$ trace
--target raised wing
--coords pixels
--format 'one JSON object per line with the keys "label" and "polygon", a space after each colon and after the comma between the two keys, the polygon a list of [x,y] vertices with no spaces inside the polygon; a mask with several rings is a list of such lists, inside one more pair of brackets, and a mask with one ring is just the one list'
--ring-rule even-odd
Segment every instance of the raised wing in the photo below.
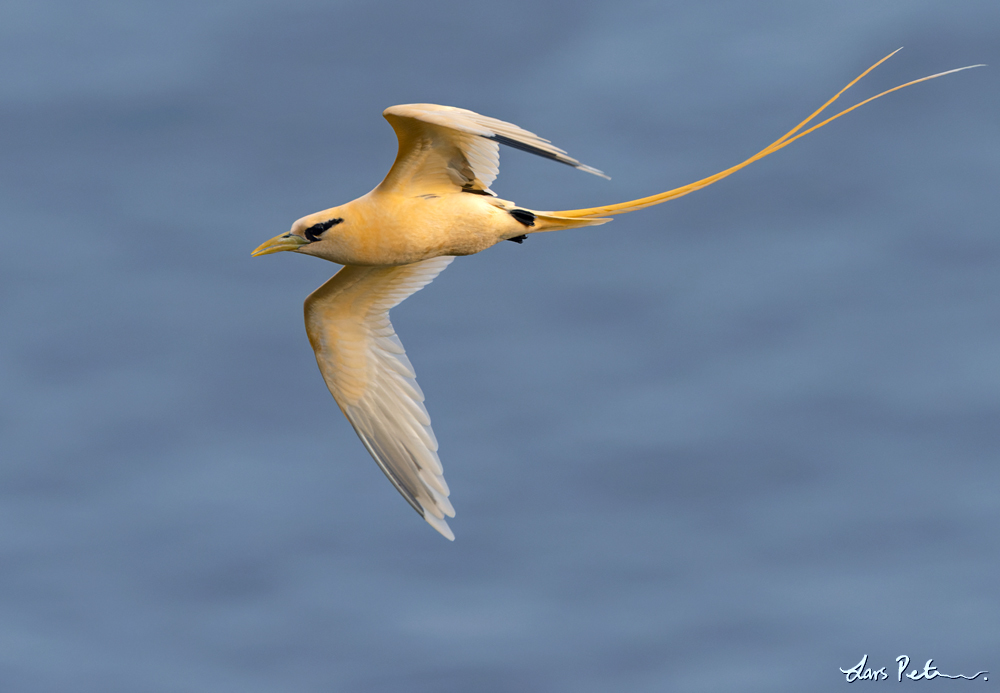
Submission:
{"label": "raised wing", "polygon": [[399,142],[399,150],[393,166],[379,187],[383,190],[412,195],[463,191],[493,194],[489,187],[499,173],[499,143],[566,164],[587,172],[607,178],[601,171],[582,164],[549,141],[517,126],[464,109],[430,104],[409,104],[390,107],[382,113],[396,132]]}
{"label": "raised wing", "polygon": [[307,298],[305,304],[305,318],[307,333],[328,388],[369,452],[398,491],[426,521],[450,541],[455,537],[444,518],[455,516],[437,452],[438,444],[430,425],[430,418],[423,404],[424,396],[416,382],[413,368],[389,320],[388,311],[432,281],[455,258],[439,257],[404,266],[388,267],[346,266]]}

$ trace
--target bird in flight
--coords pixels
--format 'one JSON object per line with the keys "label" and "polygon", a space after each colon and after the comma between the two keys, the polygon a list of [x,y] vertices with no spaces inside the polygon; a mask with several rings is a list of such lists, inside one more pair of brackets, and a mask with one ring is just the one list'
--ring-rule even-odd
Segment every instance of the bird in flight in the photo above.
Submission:
{"label": "bird in flight", "polygon": [[254,256],[286,251],[312,255],[344,266],[306,299],[304,307],[307,334],[327,387],[370,454],[397,490],[430,525],[451,541],[455,538],[445,518],[455,517],[423,394],[415,380],[415,372],[389,320],[389,310],[431,282],[455,257],[477,253],[502,241],[522,242],[530,234],[607,223],[612,216],[642,209],[699,190],[784,147],[858,107],[894,91],[967,68],[960,68],[918,79],[883,92],[804,129],[849,88],[896,52],[869,68],[788,133],[743,162],[699,181],[659,194],[611,205],[564,211],[533,211],[496,197],[489,187],[498,174],[500,143],[607,178],[601,171],[581,163],[547,140],[514,125],[464,109],[430,104],[396,105],[383,112],[400,141],[395,162],[383,181],[368,194],[345,204],[305,216],[294,223],[289,232],[270,239],[252,251]]}

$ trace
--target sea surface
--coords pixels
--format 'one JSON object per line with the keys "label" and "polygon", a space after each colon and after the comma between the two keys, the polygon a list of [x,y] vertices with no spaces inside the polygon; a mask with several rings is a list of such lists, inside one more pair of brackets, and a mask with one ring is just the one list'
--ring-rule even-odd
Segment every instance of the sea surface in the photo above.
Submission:
{"label": "sea surface", "polygon": [[[0,683],[2,693],[538,692],[811,692],[844,690],[851,666],[886,671],[886,680],[851,684],[881,690],[987,691],[1000,681],[1000,136],[1000,3],[915,1],[609,2],[114,1],[16,0],[0,5]],[[428,102],[460,106],[522,125],[612,176],[611,182],[506,148],[494,191],[528,208],[557,210],[617,202],[680,186],[738,163],[781,135],[867,67],[902,44],[905,49],[842,97],[849,104],[913,78],[978,62],[991,65],[895,92],[708,189],[600,227],[540,235],[462,259],[392,314],[427,396],[456,510],[454,544],[428,528],[380,474],[325,388],[303,331],[301,301],[337,267],[292,253],[251,259],[249,251],[302,216],[353,199],[375,186],[391,165],[397,144],[380,111],[393,103]],[[950,675],[992,672],[973,681],[896,682],[898,656]]]}

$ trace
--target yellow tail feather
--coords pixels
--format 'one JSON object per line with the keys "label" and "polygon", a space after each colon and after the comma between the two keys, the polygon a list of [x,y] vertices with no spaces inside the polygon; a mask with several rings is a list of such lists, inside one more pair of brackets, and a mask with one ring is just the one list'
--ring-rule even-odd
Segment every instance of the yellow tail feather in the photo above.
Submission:
{"label": "yellow tail feather", "polygon": [[560,230],[602,224],[611,221],[611,217],[584,216],[576,217],[559,216],[564,213],[554,212],[543,212],[533,211],[535,218],[535,226],[525,233],[533,233]]}
{"label": "yellow tail feather", "polygon": [[836,114],[800,133],[795,134],[833,103],[848,89],[884,62],[902,49],[897,49],[873,65],[852,81],[806,119],[780,138],[753,156],[732,167],[708,177],[681,187],[655,195],[606,206],[583,209],[548,212],[549,215],[568,218],[593,218],[605,215],[616,215],[638,210],[677,198],[708,186],[762,158],[771,154],[857,108],[890,93],[915,84],[960,71],[984,65],[974,65],[955,69],[914,80],[882,92]]}

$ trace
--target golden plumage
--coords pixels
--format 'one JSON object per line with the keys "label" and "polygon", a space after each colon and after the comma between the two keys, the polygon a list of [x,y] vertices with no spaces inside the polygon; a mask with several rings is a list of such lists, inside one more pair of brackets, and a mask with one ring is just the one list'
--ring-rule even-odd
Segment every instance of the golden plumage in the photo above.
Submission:
{"label": "golden plumage", "polygon": [[606,223],[612,215],[623,214],[674,199],[707,186],[776,151],[862,105],[898,89],[964,69],[943,72],[894,87],[802,130],[847,90],[895,52],[866,70],[795,128],[747,160],[702,180],[656,195],[612,205],[555,212],[527,210],[495,197],[489,187],[498,174],[500,144],[512,146],[606,178],[602,172],[580,163],[546,140],[511,124],[462,109],[428,104],[394,105],[383,113],[398,135],[398,156],[386,177],[373,191],[349,203],[303,217],[294,223],[290,231],[265,242],[252,253],[258,255],[289,250],[326,259],[345,266],[305,301],[305,326],[320,369],[332,395],[383,472],[417,512],[445,537],[455,539],[445,519],[454,515],[437,450],[438,446],[412,367],[389,321],[388,311],[431,281],[457,256],[475,254],[503,240],[515,240],[532,233]]}

